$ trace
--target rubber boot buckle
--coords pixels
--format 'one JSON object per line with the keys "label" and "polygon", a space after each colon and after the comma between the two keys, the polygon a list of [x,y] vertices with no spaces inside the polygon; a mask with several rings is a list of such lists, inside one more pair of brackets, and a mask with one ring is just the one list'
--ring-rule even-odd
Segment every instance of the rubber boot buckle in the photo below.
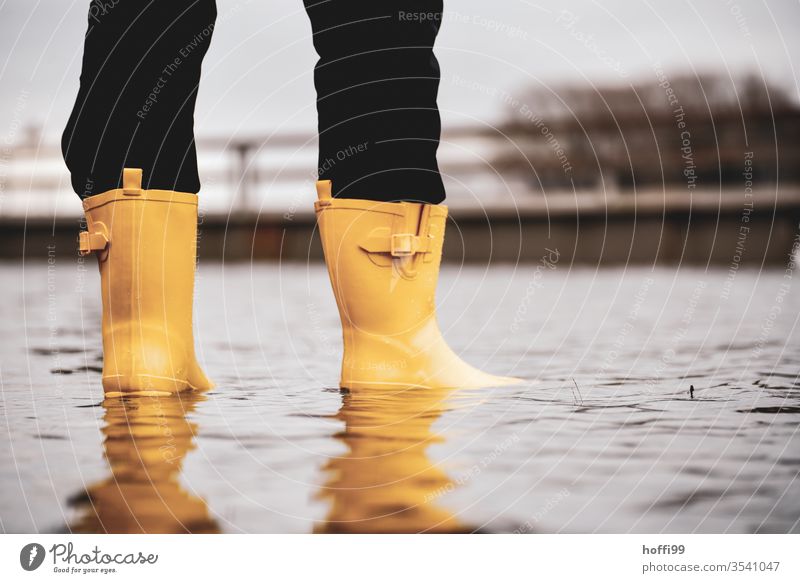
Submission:
{"label": "rubber boot buckle", "polygon": [[95,232],[83,231],[79,233],[79,255],[85,256],[93,252],[101,252],[106,250],[109,242],[107,230],[103,224],[100,223],[93,226],[99,229]]}
{"label": "rubber boot buckle", "polygon": [[391,237],[390,252],[393,257],[405,257],[414,255],[418,250],[418,245],[417,236],[406,233],[404,234],[393,234]]}

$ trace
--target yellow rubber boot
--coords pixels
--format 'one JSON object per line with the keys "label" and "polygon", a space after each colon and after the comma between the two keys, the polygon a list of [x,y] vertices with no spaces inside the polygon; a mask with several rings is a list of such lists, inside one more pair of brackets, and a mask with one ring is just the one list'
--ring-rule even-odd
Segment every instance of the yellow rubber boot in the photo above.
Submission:
{"label": "yellow rubber boot", "polygon": [[448,346],[440,333],[435,312],[435,298],[447,213],[445,206],[413,203],[387,203],[364,200],[331,198],[331,181],[318,181],[317,186],[318,198],[315,207],[325,257],[343,328],[344,351],[340,386],[345,388],[394,387],[465,388],[498,386],[516,383],[518,379],[494,376],[478,370],[462,361]]}
{"label": "yellow rubber boot", "polygon": [[101,278],[103,313],[102,325],[104,360],[102,383],[107,396],[122,394],[156,395],[169,394],[188,389],[202,390],[213,387],[195,360],[192,320],[197,228],[197,195],[163,190],[145,190],[141,189],[142,169],[124,169],[123,187],[84,199],[83,205],[87,221],[87,231],[80,233],[79,245],[82,256],[92,252],[97,254]]}

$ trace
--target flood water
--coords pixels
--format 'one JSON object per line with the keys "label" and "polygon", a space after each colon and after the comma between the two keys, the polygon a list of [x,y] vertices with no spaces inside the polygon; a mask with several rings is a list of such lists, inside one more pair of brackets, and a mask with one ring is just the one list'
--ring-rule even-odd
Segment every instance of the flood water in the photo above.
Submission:
{"label": "flood water", "polygon": [[439,295],[441,324],[450,343],[466,360],[491,372],[525,377],[521,386],[472,391],[341,392],[336,388],[340,353],[338,317],[323,265],[201,263],[196,294],[196,340],[200,361],[218,386],[207,394],[167,398],[104,399],[100,382],[101,353],[99,288],[94,260],[0,264],[0,464],[0,527],[8,532],[800,532],[800,351],[798,274],[781,270],[716,270],[659,268],[597,269],[570,267],[562,262],[526,266],[444,267]]}

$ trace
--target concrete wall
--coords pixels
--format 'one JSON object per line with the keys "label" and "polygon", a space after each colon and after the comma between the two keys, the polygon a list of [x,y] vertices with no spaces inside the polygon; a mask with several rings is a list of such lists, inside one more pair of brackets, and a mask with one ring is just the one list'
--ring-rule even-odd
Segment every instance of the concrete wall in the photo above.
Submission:
{"label": "concrete wall", "polygon": [[[478,263],[495,262],[537,262],[550,250],[558,251],[561,262],[595,265],[634,264],[678,264],[730,266],[734,262],[751,266],[785,264],[793,244],[800,233],[800,198],[797,194],[766,192],[752,199],[709,193],[692,196],[621,196],[608,200],[588,196],[543,198],[513,208],[478,209],[452,209],[445,244],[445,261]],[[322,255],[313,214],[305,212],[287,220],[280,214],[226,216],[206,216],[200,226],[199,254],[203,260],[246,261],[261,260],[319,261]],[[51,249],[59,257],[75,256],[78,219],[38,219],[0,221],[0,259],[45,258]]]}

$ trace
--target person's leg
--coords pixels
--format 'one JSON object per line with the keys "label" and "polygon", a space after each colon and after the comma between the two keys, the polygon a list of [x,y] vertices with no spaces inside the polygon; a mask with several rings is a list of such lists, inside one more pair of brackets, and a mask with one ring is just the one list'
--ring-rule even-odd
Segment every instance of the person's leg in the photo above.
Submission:
{"label": "person's leg", "polygon": [[211,386],[195,357],[192,323],[192,304],[196,253],[198,173],[193,131],[193,113],[202,60],[209,44],[216,14],[215,0],[95,0],[90,7],[79,93],[61,143],[75,192],[82,198],[87,227],[78,240],[81,254],[96,253],[99,262],[103,310],[102,331],[104,360],[102,382],[106,394],[167,394],[189,389],[205,389]]}
{"label": "person's leg", "polygon": [[433,48],[441,20],[442,0],[303,0],[312,24],[314,46],[321,57],[315,69],[320,147],[319,158],[320,180],[332,180],[334,197],[392,201],[443,202],[445,194],[436,159],[440,133],[440,120],[436,102],[440,74]]}
{"label": "person's leg", "polygon": [[441,204],[445,195],[436,160],[440,124],[436,100],[440,72],[432,49],[441,19],[442,0],[305,0],[320,60],[315,70],[320,140],[320,176],[316,209],[321,240],[342,323],[344,350],[340,386],[349,389],[424,387],[430,388],[496,386],[517,381],[487,374],[465,363],[446,343],[437,325],[435,295],[448,209]]}
{"label": "person's leg", "polygon": [[156,188],[195,193],[200,189],[193,129],[193,117],[202,60],[209,46],[216,16],[215,0],[154,0],[146,2],[131,0],[93,0],[90,5],[79,90],[75,104],[62,138],[62,149],[75,191],[82,199],[121,186],[123,168],[143,168],[143,188]]}

